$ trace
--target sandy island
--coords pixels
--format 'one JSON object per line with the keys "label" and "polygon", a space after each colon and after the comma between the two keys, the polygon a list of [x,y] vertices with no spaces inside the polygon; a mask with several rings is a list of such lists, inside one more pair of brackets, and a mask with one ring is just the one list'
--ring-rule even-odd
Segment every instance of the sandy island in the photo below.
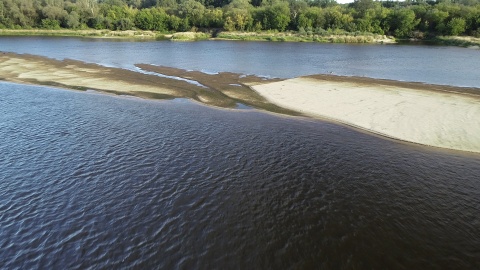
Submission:
{"label": "sandy island", "polygon": [[[79,90],[91,89],[116,94],[133,95],[146,98],[168,99],[173,98],[189,98],[208,105],[227,108],[234,108],[240,103],[259,109],[290,115],[302,115],[335,121],[395,139],[431,146],[480,153],[480,89],[433,85],[364,78],[323,75],[309,76],[286,80],[270,79],[225,72],[216,74],[207,74],[200,72],[143,64],[136,65],[140,72],[91,64],[73,60],[56,60],[38,56],[9,53],[0,53],[0,80],[23,83],[47,85]],[[175,78],[187,79],[196,83],[180,80]]]}

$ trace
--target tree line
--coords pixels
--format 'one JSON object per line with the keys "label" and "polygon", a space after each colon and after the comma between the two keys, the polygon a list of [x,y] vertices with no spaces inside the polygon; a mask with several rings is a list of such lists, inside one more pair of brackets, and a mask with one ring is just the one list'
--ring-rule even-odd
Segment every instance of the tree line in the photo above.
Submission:
{"label": "tree line", "polygon": [[304,33],[316,33],[329,30],[342,30],[350,32],[363,32],[392,35],[399,37],[418,37],[442,35],[459,35],[480,36],[480,0],[447,0],[429,1],[425,0],[389,1],[357,0],[350,4],[339,4],[332,0],[2,0],[0,4],[0,28],[21,29],[39,28],[50,29],[58,29],[63,28],[72,29],[149,30],[165,32],[210,29],[233,31],[260,31],[264,30],[283,31],[289,30]]}

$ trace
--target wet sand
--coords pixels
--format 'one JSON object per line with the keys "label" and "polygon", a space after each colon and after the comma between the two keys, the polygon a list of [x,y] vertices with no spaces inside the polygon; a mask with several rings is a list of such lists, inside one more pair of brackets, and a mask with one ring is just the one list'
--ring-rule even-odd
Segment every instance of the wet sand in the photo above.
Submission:
{"label": "wet sand", "polygon": [[[154,66],[150,65],[137,65],[141,69],[155,74],[146,74],[130,70],[106,67],[74,60],[57,60],[28,54],[0,53],[0,79],[13,82],[55,86],[69,89],[84,90],[89,89],[117,94],[132,95],[147,98],[167,99],[172,98],[189,98],[207,105],[228,108],[234,108],[240,103],[256,108],[284,114],[298,115],[298,113],[281,108],[271,103],[247,86],[251,84],[279,81],[274,79],[267,79],[254,76],[247,76],[232,73],[206,74],[199,72],[188,72],[180,69]],[[180,80],[158,76],[163,75],[176,76],[179,74],[185,78],[199,82],[195,84]]]}
{"label": "wet sand", "polygon": [[[74,60],[58,60],[32,55],[8,53],[0,53],[0,79],[13,82],[46,85],[79,90],[89,89],[111,93],[159,99],[188,98],[212,106],[227,108],[235,108],[239,103],[255,108],[290,115],[304,115],[316,118],[332,120],[391,138],[425,145],[480,153],[480,89],[444,86],[355,77],[324,75],[315,75],[286,80],[272,79],[225,72],[211,74],[174,68],[142,64],[137,64],[136,67],[147,74],[130,70],[106,67]],[[196,81],[195,84],[173,78],[175,77]],[[162,77],[164,74],[171,78]]]}
{"label": "wet sand", "polygon": [[252,86],[256,91],[277,105],[317,118],[329,119],[388,137],[414,143],[450,149],[480,153],[480,89],[433,85],[353,77],[346,77],[323,75],[315,75],[260,85]]}

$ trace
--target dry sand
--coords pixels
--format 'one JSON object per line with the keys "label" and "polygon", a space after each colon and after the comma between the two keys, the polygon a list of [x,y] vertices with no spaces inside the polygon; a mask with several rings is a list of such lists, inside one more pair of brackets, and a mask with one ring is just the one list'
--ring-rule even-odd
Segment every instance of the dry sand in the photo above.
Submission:
{"label": "dry sand", "polygon": [[310,116],[329,119],[392,138],[430,146],[480,153],[480,89],[475,89],[428,85],[417,83],[406,83],[383,80],[333,76],[310,76],[253,86],[253,89],[273,103],[292,110],[298,111]]}

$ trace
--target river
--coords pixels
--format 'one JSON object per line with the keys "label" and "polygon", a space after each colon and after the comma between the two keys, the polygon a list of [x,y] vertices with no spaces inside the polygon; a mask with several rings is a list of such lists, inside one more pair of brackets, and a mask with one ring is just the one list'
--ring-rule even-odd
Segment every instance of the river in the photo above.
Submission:
{"label": "river", "polygon": [[[0,269],[347,269],[479,269],[480,263],[480,156],[404,143],[371,135],[333,123],[302,118],[284,117],[248,109],[232,110],[210,108],[187,100],[159,101],[6,83],[2,82],[0,90]],[[180,43],[168,42],[128,42],[59,38],[0,38],[0,50],[32,53],[57,58],[70,58],[128,68],[134,63],[144,62],[212,72],[225,70],[282,77],[289,77],[330,70],[340,74],[355,75],[354,71],[412,81],[415,71],[393,74],[375,66],[363,67],[365,63],[399,62],[401,66],[412,62],[415,54],[434,54],[444,50],[454,55],[451,60],[437,59],[459,65],[453,58],[464,57],[463,65],[478,66],[478,61],[470,60],[478,51],[459,48],[406,46],[361,46],[357,45],[211,42]],[[427,82],[479,86],[478,78],[465,71],[439,65],[422,77]],[[289,54],[285,51],[300,51],[304,48],[341,54],[334,56],[312,57],[309,62],[299,63],[297,58],[307,52]],[[377,59],[373,54],[397,51],[397,59]],[[435,78],[448,70],[464,77]],[[242,47],[252,53],[236,63]],[[283,60],[271,58],[272,63],[264,63],[272,53],[283,56]],[[197,52],[188,54],[175,51],[176,46],[181,51],[189,47]],[[277,68],[276,61],[282,61],[283,69]],[[412,65],[416,69],[428,66]]]}
{"label": "river", "polygon": [[160,41],[150,41],[136,42],[117,40],[47,37],[0,37],[0,51],[35,54],[58,59],[68,58],[115,67],[130,68],[139,63],[158,65],[209,72],[217,72],[226,71],[245,74],[252,74],[283,78],[288,78],[313,74],[330,74],[388,79],[406,81],[415,81],[436,84],[476,87],[480,87],[480,50],[455,47],[415,45],[380,45],[346,44],[289,43],[222,41],[180,42]]}

